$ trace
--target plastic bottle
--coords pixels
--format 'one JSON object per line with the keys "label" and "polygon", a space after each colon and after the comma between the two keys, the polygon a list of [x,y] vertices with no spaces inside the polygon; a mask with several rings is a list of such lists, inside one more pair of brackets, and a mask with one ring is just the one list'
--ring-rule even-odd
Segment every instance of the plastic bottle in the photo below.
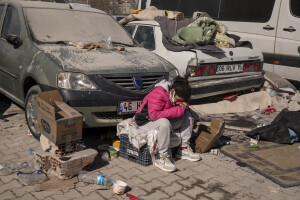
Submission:
{"label": "plastic bottle", "polygon": [[114,181],[105,175],[101,174],[100,174],[97,172],[90,172],[82,170],[82,171],[79,172],[78,179],[79,181],[87,183],[95,184],[109,187],[113,185]]}
{"label": "plastic bottle", "polygon": [[35,170],[37,171],[27,173],[25,172],[17,171],[16,173],[18,177],[19,177],[21,181],[29,185],[33,185],[39,183],[41,183],[47,180],[48,180],[48,178],[45,173],[41,170]]}
{"label": "plastic bottle", "polygon": [[13,170],[11,165],[9,164],[0,164],[0,176],[6,176],[11,174],[14,173],[14,170]]}

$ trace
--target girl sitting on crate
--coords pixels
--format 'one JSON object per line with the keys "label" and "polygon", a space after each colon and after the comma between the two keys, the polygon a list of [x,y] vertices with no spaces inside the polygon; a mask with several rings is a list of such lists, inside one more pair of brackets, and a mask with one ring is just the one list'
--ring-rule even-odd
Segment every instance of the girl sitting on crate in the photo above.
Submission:
{"label": "girl sitting on crate", "polygon": [[158,157],[155,162],[154,165],[162,170],[171,172],[176,170],[176,166],[171,161],[169,156],[170,141],[175,135],[174,131],[180,134],[181,142],[181,146],[176,153],[176,158],[186,159],[192,161],[198,161],[201,159],[199,154],[193,153],[193,152],[189,145],[189,141],[192,133],[192,118],[188,109],[190,105],[186,102],[190,99],[191,91],[187,78],[177,76],[173,81],[172,85],[168,82],[164,80],[157,84],[154,90],[149,93],[143,100],[142,104],[135,115],[135,121],[141,130],[147,131],[153,129],[157,129],[157,137]]}

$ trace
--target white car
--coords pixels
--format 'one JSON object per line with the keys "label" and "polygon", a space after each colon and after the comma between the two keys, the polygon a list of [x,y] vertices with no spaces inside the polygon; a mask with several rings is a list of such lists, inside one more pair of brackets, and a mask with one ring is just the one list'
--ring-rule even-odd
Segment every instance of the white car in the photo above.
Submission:
{"label": "white car", "polygon": [[264,81],[263,73],[263,59],[262,52],[258,49],[251,49],[246,47],[226,48],[221,49],[226,53],[203,53],[202,51],[193,49],[192,50],[177,52],[170,51],[165,48],[162,42],[162,32],[158,22],[154,21],[135,21],[127,24],[125,27],[129,33],[140,45],[149,50],[164,58],[177,67],[180,75],[184,75],[187,74],[192,88],[192,94],[191,99],[197,99],[237,91],[257,88],[261,87]]}

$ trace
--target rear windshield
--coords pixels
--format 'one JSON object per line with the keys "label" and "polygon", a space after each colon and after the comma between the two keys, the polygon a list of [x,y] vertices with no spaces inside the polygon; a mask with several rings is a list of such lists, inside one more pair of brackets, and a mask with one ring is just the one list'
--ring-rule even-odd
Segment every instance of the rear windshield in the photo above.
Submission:
{"label": "rear windshield", "polygon": [[37,8],[25,8],[25,14],[32,34],[35,39],[39,42],[43,42],[47,43],[65,41],[81,41],[98,42],[111,36],[112,41],[126,44],[133,45],[133,41],[127,33],[113,18],[106,14],[82,11],[70,10],[45,9]]}

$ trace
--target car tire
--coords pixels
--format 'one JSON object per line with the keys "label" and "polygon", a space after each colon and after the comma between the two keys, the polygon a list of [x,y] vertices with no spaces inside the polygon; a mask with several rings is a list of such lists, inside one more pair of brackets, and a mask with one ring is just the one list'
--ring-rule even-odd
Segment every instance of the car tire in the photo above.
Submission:
{"label": "car tire", "polygon": [[36,129],[37,117],[37,110],[35,106],[33,97],[35,97],[41,90],[39,86],[37,85],[35,85],[30,88],[26,95],[25,102],[25,116],[26,120],[29,130],[34,137],[38,140],[40,139],[40,137],[41,133]]}

